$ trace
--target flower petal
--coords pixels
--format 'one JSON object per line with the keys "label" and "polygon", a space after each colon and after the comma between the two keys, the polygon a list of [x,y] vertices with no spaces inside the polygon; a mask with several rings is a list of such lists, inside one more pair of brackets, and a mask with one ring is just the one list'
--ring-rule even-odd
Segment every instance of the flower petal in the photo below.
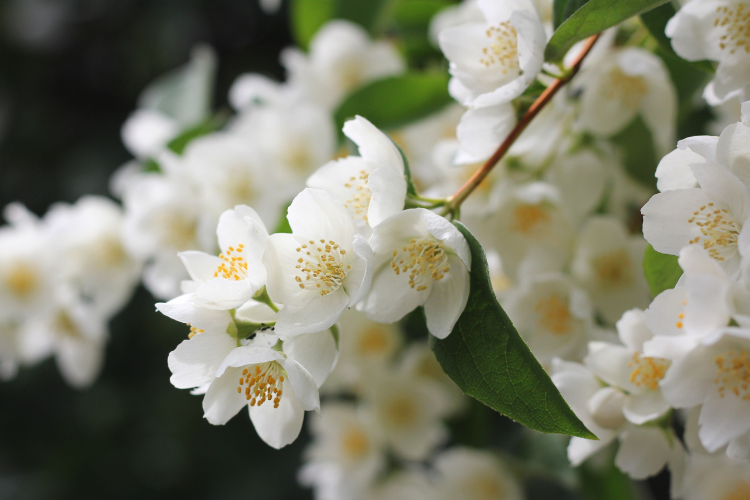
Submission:
{"label": "flower petal", "polygon": [[185,389],[198,387],[212,382],[221,363],[236,346],[236,339],[225,333],[205,332],[195,335],[192,339],[183,341],[168,355],[168,365],[172,374],[170,381],[176,388]]}
{"label": "flower petal", "polygon": [[201,307],[195,303],[194,294],[184,294],[166,303],[157,303],[156,308],[158,311],[170,318],[210,332],[225,333],[232,318],[227,311],[218,310]]}
{"label": "flower petal", "polygon": [[279,449],[293,442],[300,433],[304,418],[304,411],[296,397],[288,381],[285,381],[282,386],[283,396],[280,401],[278,408],[274,408],[272,404],[266,404],[259,406],[249,406],[249,412],[250,418],[259,436],[262,440],[275,449]]}
{"label": "flower petal", "polygon": [[470,281],[468,269],[458,257],[449,254],[448,261],[451,270],[439,280],[435,282],[431,288],[429,297],[424,305],[424,310],[428,329],[433,336],[442,339],[449,335],[465,308],[468,301],[470,289]]}
{"label": "flower petal", "polygon": [[224,373],[214,380],[209,387],[204,397],[203,402],[204,417],[213,425],[225,425],[247,402],[244,395],[237,392],[238,381],[241,376],[241,371],[237,368],[232,368],[222,372]]}
{"label": "flower petal", "polygon": [[657,427],[631,427],[620,435],[620,446],[615,459],[616,466],[631,477],[635,479],[644,479],[657,473],[664,467],[670,452],[670,448],[664,430]]}
{"label": "flower petal", "polygon": [[317,386],[320,387],[326,379],[332,370],[338,358],[338,352],[333,335],[329,330],[325,330],[319,332],[291,337],[283,345],[283,350],[290,358],[298,363],[308,371],[313,378]]}

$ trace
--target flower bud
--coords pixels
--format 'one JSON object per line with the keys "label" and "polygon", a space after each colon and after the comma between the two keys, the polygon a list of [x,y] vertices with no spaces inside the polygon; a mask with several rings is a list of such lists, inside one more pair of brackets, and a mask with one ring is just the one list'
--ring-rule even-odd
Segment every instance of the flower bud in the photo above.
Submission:
{"label": "flower bud", "polygon": [[596,392],[591,398],[588,403],[589,410],[595,423],[604,428],[611,429],[615,429],[619,427],[626,421],[622,411],[625,398],[624,393],[617,389],[612,387],[605,387]]}

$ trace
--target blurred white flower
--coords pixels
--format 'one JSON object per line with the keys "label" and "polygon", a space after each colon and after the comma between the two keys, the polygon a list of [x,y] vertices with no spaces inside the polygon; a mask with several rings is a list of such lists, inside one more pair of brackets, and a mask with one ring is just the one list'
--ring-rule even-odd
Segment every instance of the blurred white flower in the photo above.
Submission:
{"label": "blurred white flower", "polygon": [[469,272],[471,268],[471,254],[465,238],[457,228],[442,217],[424,209],[409,209],[392,216],[375,227],[370,241],[375,257],[373,282],[369,293],[357,307],[375,322],[394,323],[419,306],[424,306],[428,330],[439,339],[449,335],[467,303],[469,294]]}
{"label": "blurred white flower", "polygon": [[691,455],[687,463],[684,482],[681,489],[684,500],[739,500],[750,496],[750,462],[730,459],[726,457],[716,456]]}
{"label": "blurred white flower", "polygon": [[395,47],[385,41],[371,41],[366,31],[358,25],[345,20],[332,20],[319,29],[310,43],[309,55],[296,48],[288,48],[282,52],[281,59],[288,72],[288,81],[291,86],[301,88],[312,101],[329,109],[334,108],[348,93],[373,80],[400,73],[405,70],[405,63]]}
{"label": "blurred white flower", "polygon": [[456,447],[445,451],[435,458],[434,466],[439,475],[436,481],[436,486],[442,498],[461,500],[521,500],[526,497],[518,481],[492,452],[460,447]]}
{"label": "blurred white flower", "polygon": [[484,17],[483,21],[472,21],[445,29],[438,35],[441,50],[450,62],[450,72],[453,77],[449,85],[450,94],[461,104],[475,108],[495,105],[509,102],[523,93],[534,80],[542,68],[546,35],[533,3],[525,0],[514,0],[506,2],[495,2],[488,0],[479,0],[477,4]]}
{"label": "blurred white flower", "polygon": [[598,216],[589,218],[579,235],[576,249],[571,266],[571,273],[575,280],[588,290],[591,298],[600,314],[610,323],[616,322],[626,310],[633,307],[645,307],[648,303],[648,287],[642,272],[642,262],[646,244],[642,237],[628,234],[623,224],[613,217]]}
{"label": "blurred white flower", "polygon": [[287,217],[293,234],[275,234],[269,237],[268,244],[263,260],[268,272],[267,290],[270,297],[274,302],[285,305],[279,312],[275,330],[282,337],[324,330],[336,323],[346,307],[351,307],[361,300],[369,290],[372,277],[372,250],[366,240],[359,235],[353,218],[344,206],[337,202],[325,191],[307,188],[296,197],[289,208]]}
{"label": "blurred white flower", "polygon": [[713,0],[709,1],[693,1],[683,6],[667,24],[665,32],[671,40],[672,46],[678,55],[689,61],[709,60],[718,62],[715,76],[704,92],[704,97],[710,104],[715,105],[736,96],[744,101],[750,99],[750,36],[746,28],[750,13],[750,3],[740,0]]}

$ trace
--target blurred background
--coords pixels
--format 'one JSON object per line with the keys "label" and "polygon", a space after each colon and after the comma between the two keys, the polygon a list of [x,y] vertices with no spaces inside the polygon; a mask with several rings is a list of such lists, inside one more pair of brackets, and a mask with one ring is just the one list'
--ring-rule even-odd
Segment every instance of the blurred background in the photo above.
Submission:
{"label": "blurred background", "polygon": [[[227,91],[235,77],[250,70],[283,80],[278,52],[291,43],[285,3],[277,14],[266,16],[254,0],[0,0],[0,207],[18,200],[39,216],[55,201],[75,202],[82,194],[109,195],[109,176],[130,158],[119,137],[122,124],[135,107],[139,92],[158,75],[187,62],[192,46],[203,41],[216,49],[219,64],[214,109],[225,108]],[[239,499],[262,493],[264,500],[312,498],[310,491],[297,486],[296,477],[308,439],[306,431],[293,445],[275,452],[258,438],[244,411],[223,427],[212,426],[203,420],[200,399],[170,385],[166,356],[185,336],[184,326],[154,312],[154,300],[142,287],[128,306],[113,320],[103,373],[89,390],[77,391],[64,384],[52,359],[31,369],[22,369],[15,380],[0,384],[0,499],[188,498]],[[539,470],[526,479],[526,488],[532,498],[561,499],[580,498],[544,480],[544,467],[565,466],[565,440],[523,438],[515,425],[477,403],[462,421],[453,423],[453,437],[467,445],[490,442],[497,448],[540,460]],[[617,489],[629,488],[629,481],[613,469],[606,480],[589,480],[587,498],[615,499]],[[641,486],[659,498],[668,498],[668,479],[664,473]],[[683,121],[680,136],[697,134],[708,116]],[[638,149],[631,161],[644,166],[645,177],[653,183],[654,159],[643,162]]]}

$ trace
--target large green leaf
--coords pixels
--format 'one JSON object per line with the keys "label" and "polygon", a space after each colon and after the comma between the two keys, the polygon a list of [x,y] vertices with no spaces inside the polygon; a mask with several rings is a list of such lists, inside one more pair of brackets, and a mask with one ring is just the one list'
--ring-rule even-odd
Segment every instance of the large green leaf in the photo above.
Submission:
{"label": "large green leaf", "polygon": [[581,7],[590,0],[554,0],[553,5],[553,26],[555,30],[567,19]]}
{"label": "large green leaf", "polygon": [[683,272],[678,263],[678,257],[673,255],[662,254],[658,252],[649,244],[645,251],[643,262],[643,266],[644,274],[649,286],[652,296],[655,297],[665,290],[674,288],[676,284]]}
{"label": "large green leaf", "polygon": [[563,22],[554,33],[547,45],[545,53],[547,60],[560,60],[571,47],[577,42],[614,26],[631,17],[638,15],[656,7],[669,0],[590,0],[582,6]]}
{"label": "large green leaf", "polygon": [[[670,39],[666,36],[665,32],[666,24],[676,13],[674,6],[670,3],[666,3],[645,13],[640,16],[643,23],[665,53],[672,57],[679,58],[672,48]],[[710,61],[697,61],[689,63],[696,68],[706,73],[712,74],[716,72],[713,65]]]}
{"label": "large green leaf", "polygon": [[459,222],[454,223],[467,240],[472,254],[472,267],[470,277],[470,293],[467,306],[449,336],[442,340],[430,337],[431,347],[443,369],[464,392],[497,411],[532,429],[547,433],[556,433],[596,439],[569,407],[547,374],[526,345],[497,301],[491,286],[487,262],[481,246],[468,229]]}
{"label": "large green leaf", "polygon": [[320,27],[337,16],[337,11],[339,4],[339,0],[295,0],[291,2],[290,13],[293,34],[298,46],[306,50],[309,46],[310,42]]}
{"label": "large green leaf", "polygon": [[418,73],[414,72],[378,80],[362,87],[347,97],[334,114],[339,131],[345,121],[357,115],[363,116],[382,129],[390,129],[402,126],[438,111],[452,101],[447,89],[448,77],[447,73]]}

